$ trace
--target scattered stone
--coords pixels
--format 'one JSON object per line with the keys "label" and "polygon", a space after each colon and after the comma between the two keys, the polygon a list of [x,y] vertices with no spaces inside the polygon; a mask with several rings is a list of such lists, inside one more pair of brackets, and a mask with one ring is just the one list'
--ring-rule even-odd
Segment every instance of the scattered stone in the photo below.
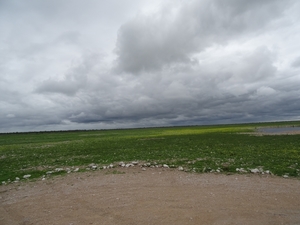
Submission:
{"label": "scattered stone", "polygon": [[183,171],[185,169],[181,166],[179,166],[178,169],[179,171]]}
{"label": "scattered stone", "polygon": [[104,166],[101,168],[106,169],[107,169],[107,166]]}
{"label": "scattered stone", "polygon": [[131,163],[134,165],[138,165],[138,161],[132,161]]}
{"label": "scattered stone", "polygon": [[55,171],[47,171],[46,174],[51,174]]}
{"label": "scattered stone", "polygon": [[94,164],[96,163],[92,163],[87,166],[90,167],[90,168],[96,165]]}
{"label": "scattered stone", "polygon": [[23,178],[26,179],[32,176],[29,174],[25,175],[24,174]]}
{"label": "scattered stone", "polygon": [[20,181],[20,179],[21,178],[17,177],[15,179],[16,182]]}
{"label": "scattered stone", "polygon": [[74,171],[74,172],[78,172],[79,170],[79,168],[75,168]]}
{"label": "scattered stone", "polygon": [[253,173],[260,173],[260,170],[256,168],[255,169],[251,169],[250,172]]}
{"label": "scattered stone", "polygon": [[64,169],[62,168],[56,168],[55,171],[58,172],[64,171]]}
{"label": "scattered stone", "polygon": [[2,181],[2,185],[5,185],[7,183],[4,181]]}
{"label": "scattered stone", "polygon": [[[236,171],[239,172],[243,173],[247,173],[247,171],[243,168],[236,168]],[[259,172],[259,171],[257,168],[256,170]],[[253,173],[255,173],[254,171]],[[251,170],[251,172],[252,172],[252,171]]]}
{"label": "scattered stone", "polygon": [[283,178],[288,178],[290,176],[286,175],[283,175]]}
{"label": "scattered stone", "polygon": [[146,168],[142,168],[143,171],[146,171]]}
{"label": "scattered stone", "polygon": [[266,170],[265,172],[266,174],[270,174],[272,173],[268,170]]}
{"label": "scattered stone", "polygon": [[119,162],[118,166],[119,164],[119,166],[124,167],[127,165],[122,161],[123,162]]}
{"label": "scattered stone", "polygon": [[43,176],[42,181],[46,180],[45,176],[44,178]]}
{"label": "scattered stone", "polygon": [[124,166],[128,168],[129,167],[134,167],[134,164],[130,163],[129,163]]}
{"label": "scattered stone", "polygon": [[91,168],[91,169],[96,170],[97,168],[96,164],[95,166],[94,164]]}
{"label": "scattered stone", "polygon": [[86,168],[86,170],[90,170],[90,168]]}
{"label": "scattered stone", "polygon": [[165,168],[169,168],[170,167],[166,164],[163,164],[164,169]]}
{"label": "scattered stone", "polygon": [[218,169],[215,171],[218,173],[220,173],[220,170]]}
{"label": "scattered stone", "polygon": [[114,166],[115,165],[111,164],[107,167],[109,168],[113,168]]}

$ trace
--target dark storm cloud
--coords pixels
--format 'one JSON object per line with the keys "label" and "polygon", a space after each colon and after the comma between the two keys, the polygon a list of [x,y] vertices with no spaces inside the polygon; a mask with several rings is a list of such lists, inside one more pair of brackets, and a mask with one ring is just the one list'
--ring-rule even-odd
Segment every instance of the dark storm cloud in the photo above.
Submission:
{"label": "dark storm cloud", "polygon": [[36,91],[39,93],[59,93],[72,96],[76,94],[79,90],[85,87],[87,83],[88,75],[98,61],[99,60],[99,56],[95,54],[91,54],[93,55],[83,56],[83,60],[82,62],[78,62],[78,65],[76,65],[68,69],[65,75],[63,74],[59,75],[64,79],[58,80],[54,80],[53,78],[49,78],[48,80],[43,81],[37,89]]}
{"label": "dark storm cloud", "polygon": [[206,1],[193,1],[186,4],[178,9],[171,5],[170,6],[153,15],[147,16],[140,15],[123,25],[119,30],[116,51],[118,55],[117,63],[120,71],[136,73],[142,71],[154,71],[170,64],[182,62],[184,63],[193,62],[193,54],[198,52],[214,44],[226,44],[227,42],[245,35],[254,35],[258,32],[262,32],[265,26],[272,21],[273,18],[278,18],[284,12],[285,2],[281,1],[238,1],[234,0],[220,1]]}

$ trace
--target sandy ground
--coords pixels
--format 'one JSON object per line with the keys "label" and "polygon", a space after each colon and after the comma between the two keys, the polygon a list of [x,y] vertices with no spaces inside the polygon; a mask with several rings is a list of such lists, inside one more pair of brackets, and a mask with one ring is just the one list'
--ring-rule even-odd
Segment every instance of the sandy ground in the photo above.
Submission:
{"label": "sandy ground", "polygon": [[113,174],[114,169],[83,173],[73,173],[66,176],[53,178],[43,181],[20,183],[0,186],[0,225],[59,224],[70,225],[95,224],[225,224],[300,224],[300,179],[287,179],[266,175],[238,175],[210,174],[194,174],[168,169],[148,169],[144,171],[138,168],[117,169],[124,174]]}

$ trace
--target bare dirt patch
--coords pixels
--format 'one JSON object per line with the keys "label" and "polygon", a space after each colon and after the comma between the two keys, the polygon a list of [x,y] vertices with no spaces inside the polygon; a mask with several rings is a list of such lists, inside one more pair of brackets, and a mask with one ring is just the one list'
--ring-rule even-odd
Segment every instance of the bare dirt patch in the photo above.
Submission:
{"label": "bare dirt patch", "polygon": [[65,224],[69,225],[90,224],[300,224],[300,181],[296,179],[287,179],[266,175],[262,176],[254,175],[195,174],[160,168],[150,168],[143,172],[140,168],[125,168],[117,170],[113,169],[84,173],[74,173],[61,177],[57,177],[43,181],[24,183],[18,183],[0,187],[0,225],[35,224]]}

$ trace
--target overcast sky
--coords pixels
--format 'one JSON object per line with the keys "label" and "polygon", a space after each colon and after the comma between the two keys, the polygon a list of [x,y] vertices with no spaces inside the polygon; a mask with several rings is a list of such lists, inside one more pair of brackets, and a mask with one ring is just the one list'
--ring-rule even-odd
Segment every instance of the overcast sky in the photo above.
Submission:
{"label": "overcast sky", "polygon": [[91,0],[87,1],[81,0],[0,0],[0,132],[55,130],[84,129],[100,129],[134,127],[213,124],[261,121],[300,120],[300,1],[278,0],[152,0]]}

